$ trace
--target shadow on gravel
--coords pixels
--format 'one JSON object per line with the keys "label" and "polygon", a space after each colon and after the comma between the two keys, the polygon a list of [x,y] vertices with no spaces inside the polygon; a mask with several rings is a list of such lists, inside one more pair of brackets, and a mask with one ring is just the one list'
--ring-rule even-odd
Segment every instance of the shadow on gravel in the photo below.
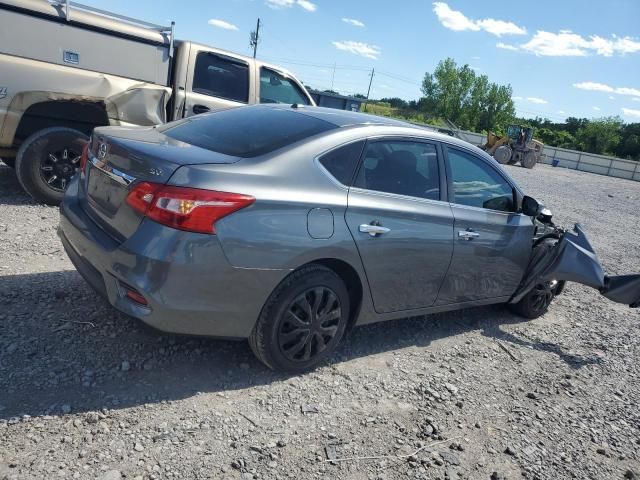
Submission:
{"label": "shadow on gravel", "polygon": [[6,205],[35,205],[36,203],[29,195],[25,193],[19,183],[14,170],[0,162],[0,194],[1,198],[0,203]]}
{"label": "shadow on gravel", "polygon": [[[37,415],[88,411],[103,408],[122,408],[190,397],[202,392],[223,392],[283,381],[290,376],[269,371],[253,357],[247,343],[165,334],[145,326],[142,322],[120,314],[92,291],[74,270],[0,277],[0,418],[8,418],[22,414]],[[596,360],[566,355],[558,345],[532,343],[500,330],[500,325],[522,322],[502,307],[485,307],[368,325],[354,329],[331,360],[335,364],[356,358],[416,345],[425,347],[437,339],[475,330],[502,341],[555,353],[572,367],[577,368]]]}

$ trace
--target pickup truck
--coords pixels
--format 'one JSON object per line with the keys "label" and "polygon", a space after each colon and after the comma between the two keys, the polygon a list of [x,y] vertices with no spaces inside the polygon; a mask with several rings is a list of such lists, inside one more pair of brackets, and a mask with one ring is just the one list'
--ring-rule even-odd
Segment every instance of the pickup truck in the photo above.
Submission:
{"label": "pickup truck", "polygon": [[6,164],[15,168],[18,179],[25,190],[39,202],[55,205],[59,203],[70,179],[77,170],[83,146],[94,127],[109,125],[155,125],[201,113],[256,103],[282,103],[314,105],[314,101],[302,84],[287,70],[245,56],[188,41],[174,40],[174,25],[160,26],[66,0],[0,0],[0,156]]}

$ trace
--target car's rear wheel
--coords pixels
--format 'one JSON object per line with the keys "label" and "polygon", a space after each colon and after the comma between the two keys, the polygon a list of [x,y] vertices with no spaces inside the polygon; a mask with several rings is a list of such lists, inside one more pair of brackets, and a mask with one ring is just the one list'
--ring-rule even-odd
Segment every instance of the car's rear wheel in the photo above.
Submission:
{"label": "car's rear wheel", "polygon": [[89,138],[83,133],[73,129],[64,127],[52,127],[37,132],[28,137],[22,144],[17,153],[15,166],[18,179],[25,191],[31,195],[36,201],[51,205],[57,205],[61,202],[65,191],[71,179],[79,169],[82,150]]}
{"label": "car's rear wheel", "polygon": [[329,269],[319,265],[309,265],[289,275],[274,291],[265,304],[258,320],[249,338],[249,343],[254,353],[264,364],[273,369],[294,372],[300,372],[315,367],[333,352],[344,334],[349,319],[350,305],[348,292],[344,283],[336,273]]}

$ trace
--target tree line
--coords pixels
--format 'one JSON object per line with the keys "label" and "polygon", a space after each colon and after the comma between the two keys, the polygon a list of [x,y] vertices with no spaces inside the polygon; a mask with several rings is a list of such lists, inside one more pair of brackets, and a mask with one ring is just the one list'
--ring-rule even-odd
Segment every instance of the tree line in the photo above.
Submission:
{"label": "tree line", "polygon": [[554,122],[545,118],[516,118],[511,85],[501,85],[491,82],[487,75],[479,75],[468,65],[458,66],[453,59],[447,58],[439,63],[433,72],[425,74],[421,89],[423,96],[411,102],[398,98],[383,98],[368,105],[367,109],[373,113],[392,116],[420,122],[442,124],[448,120],[461,129],[484,133],[492,131],[503,135],[508,125],[513,123],[535,127],[535,138],[549,145],[598,154],[613,155],[623,158],[640,160],[640,123],[625,124],[619,116],[594,119],[569,117],[563,122]]}

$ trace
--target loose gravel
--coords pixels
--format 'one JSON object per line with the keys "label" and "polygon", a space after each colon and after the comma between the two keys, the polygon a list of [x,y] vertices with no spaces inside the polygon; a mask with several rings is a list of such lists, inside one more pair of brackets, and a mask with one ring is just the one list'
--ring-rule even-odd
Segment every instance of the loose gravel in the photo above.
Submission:
{"label": "loose gravel", "polygon": [[[12,170],[0,165],[0,479],[291,479],[324,478],[357,479],[423,478],[428,479],[633,479],[640,475],[640,367],[638,363],[640,328],[639,312],[608,301],[589,288],[570,284],[545,317],[527,323],[501,307],[486,307],[372,325],[355,329],[329,363],[306,375],[289,376],[269,371],[254,359],[246,343],[166,335],[116,312],[87,286],[66,257],[56,234],[58,210],[36,204],[22,192]],[[606,269],[612,273],[640,271],[640,245],[636,231],[639,219],[640,183],[538,165],[534,170],[507,167],[528,193],[547,203],[561,224],[583,223]]]}

